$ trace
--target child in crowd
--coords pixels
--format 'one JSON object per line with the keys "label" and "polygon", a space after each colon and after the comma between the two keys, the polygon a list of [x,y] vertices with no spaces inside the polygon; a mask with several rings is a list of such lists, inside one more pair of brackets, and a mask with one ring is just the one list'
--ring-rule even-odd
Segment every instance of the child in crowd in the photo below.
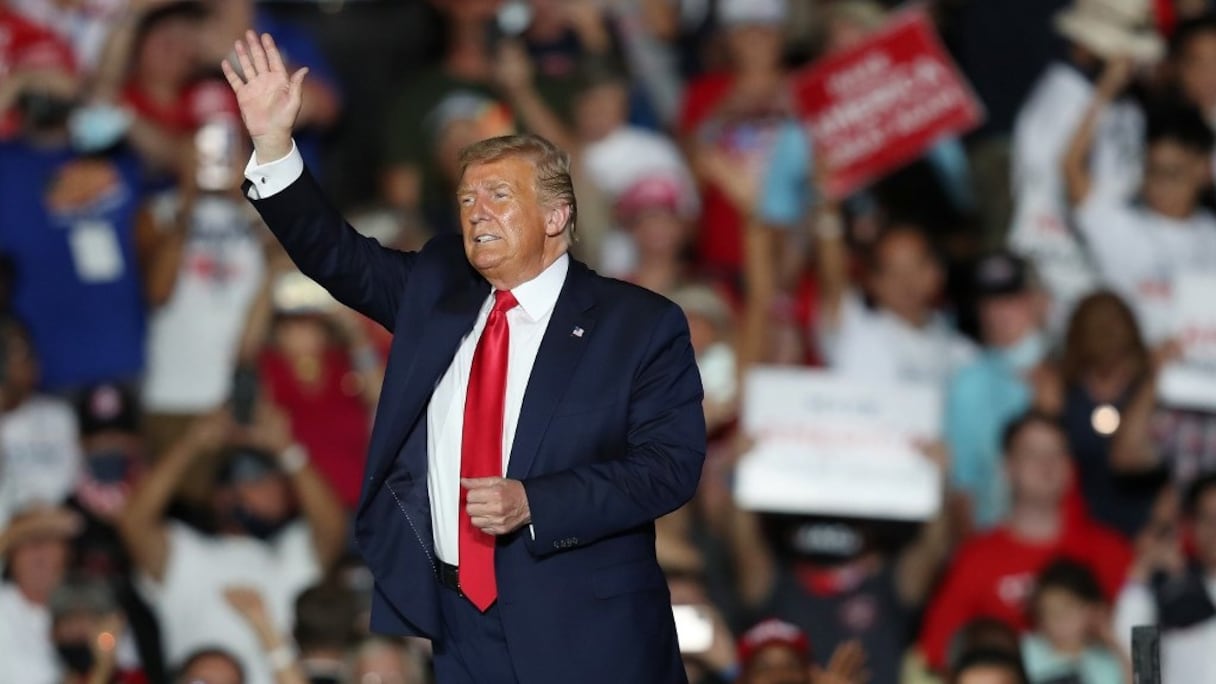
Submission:
{"label": "child in crowd", "polygon": [[1191,107],[1172,106],[1155,112],[1149,119],[1143,179],[1137,199],[1125,199],[1094,188],[1087,165],[1096,118],[1113,92],[1120,91],[1127,76],[1117,72],[1104,76],[1086,117],[1066,157],[1065,168],[1076,226],[1085,240],[1102,283],[1122,295],[1131,305],[1149,343],[1157,345],[1175,335],[1172,306],[1173,290],[1180,277],[1193,273],[1213,273],[1216,263],[1216,217],[1201,205],[1211,186],[1211,156],[1216,138],[1202,115]]}
{"label": "child in crowd", "polygon": [[1101,590],[1092,572],[1085,566],[1071,560],[1060,559],[1047,566],[1040,574],[1028,608],[1035,630],[1022,638],[1022,655],[1031,683],[1042,684],[1067,681],[1082,684],[1119,684],[1124,681],[1125,673],[1115,650],[1108,646],[1110,629]]}

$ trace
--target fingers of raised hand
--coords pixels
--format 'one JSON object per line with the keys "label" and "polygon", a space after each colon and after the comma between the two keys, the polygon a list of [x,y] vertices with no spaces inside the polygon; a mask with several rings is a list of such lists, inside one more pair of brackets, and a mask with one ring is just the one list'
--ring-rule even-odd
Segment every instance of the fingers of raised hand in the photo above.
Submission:
{"label": "fingers of raised hand", "polygon": [[264,33],[261,37],[262,48],[264,50],[269,70],[273,72],[282,73],[286,73],[286,69],[284,61],[278,48],[270,34]]}
{"label": "fingers of raised hand", "polygon": [[262,74],[267,73],[271,70],[267,58],[266,52],[263,47],[262,42],[253,30],[248,30],[245,37],[250,58],[256,70],[256,74]]}

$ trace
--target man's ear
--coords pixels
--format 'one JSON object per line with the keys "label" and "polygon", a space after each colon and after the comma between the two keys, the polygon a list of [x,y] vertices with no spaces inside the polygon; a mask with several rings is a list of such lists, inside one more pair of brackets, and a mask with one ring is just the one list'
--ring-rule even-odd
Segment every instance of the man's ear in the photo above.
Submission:
{"label": "man's ear", "polygon": [[548,237],[557,237],[564,233],[571,214],[571,208],[569,204],[563,202],[547,210],[545,225],[545,232]]}

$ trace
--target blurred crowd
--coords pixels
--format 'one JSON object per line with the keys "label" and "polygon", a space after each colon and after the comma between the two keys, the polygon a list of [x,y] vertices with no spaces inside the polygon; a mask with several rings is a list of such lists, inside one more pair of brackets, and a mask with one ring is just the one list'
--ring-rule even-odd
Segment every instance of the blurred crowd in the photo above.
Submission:
{"label": "blurred crowd", "polygon": [[[903,4],[865,0],[0,0],[0,683],[419,684],[429,681],[429,643],[368,634],[371,583],[349,532],[391,334],[339,305],[292,266],[241,195],[250,148],[220,66],[247,28],[272,33],[291,68],[309,68],[296,141],[308,165],[358,230],[400,250],[459,229],[453,194],[462,146],[516,130],[539,133],[572,153],[579,206],[575,255],[602,272],[669,296],[686,311],[703,379],[710,448],[697,498],[655,526],[691,682],[758,684],[1119,684],[1131,681],[1131,626],[1159,625],[1165,683],[1216,682],[1216,415],[1160,401],[1161,373],[1187,351],[1169,316],[1177,278],[1216,271],[1216,4],[1203,0],[922,0],[913,9],[927,12],[987,113],[978,130],[938,141],[917,158],[846,197],[834,197],[790,84],[807,64],[863,45]],[[942,500],[933,518],[917,522],[742,510],[732,499],[733,470],[755,441],[739,427],[746,371],[757,364],[814,367],[863,384],[931,386],[943,399],[941,438],[918,446],[942,475]]]}

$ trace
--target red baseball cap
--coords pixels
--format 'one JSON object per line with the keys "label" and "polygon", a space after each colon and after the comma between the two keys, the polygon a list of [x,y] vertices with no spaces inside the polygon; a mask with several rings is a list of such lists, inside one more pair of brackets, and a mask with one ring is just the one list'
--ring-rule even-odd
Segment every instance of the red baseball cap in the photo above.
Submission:
{"label": "red baseball cap", "polygon": [[18,69],[41,69],[61,71],[71,75],[77,75],[75,59],[71,47],[50,30],[32,22],[0,4],[0,77]]}
{"label": "red baseball cap", "polygon": [[659,210],[681,215],[683,200],[678,180],[662,175],[652,175],[638,180],[629,186],[616,201],[615,211],[619,220],[627,222],[648,210]]}
{"label": "red baseball cap", "polygon": [[807,635],[798,626],[775,618],[771,618],[758,623],[744,633],[739,642],[738,649],[740,663],[745,669],[759,653],[770,646],[779,645],[792,649],[805,659],[810,657],[810,645]]}

